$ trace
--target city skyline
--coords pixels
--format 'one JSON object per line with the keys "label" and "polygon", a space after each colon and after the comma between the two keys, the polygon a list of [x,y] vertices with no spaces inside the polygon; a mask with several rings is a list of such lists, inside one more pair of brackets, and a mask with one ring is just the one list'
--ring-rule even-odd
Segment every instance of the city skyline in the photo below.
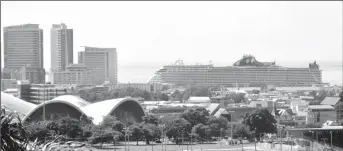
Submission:
{"label": "city skyline", "polygon": [[[342,57],[342,6],[340,2],[254,2],[250,3],[238,2],[139,2],[135,3],[125,2],[107,2],[97,3],[87,2],[76,12],[71,12],[80,3],[66,2],[39,2],[35,3],[15,2],[2,2],[1,27],[12,25],[31,23],[39,24],[44,31],[44,67],[49,70],[51,66],[50,33],[51,25],[60,21],[67,24],[69,28],[74,29],[74,63],[77,63],[77,53],[83,49],[79,46],[110,47],[118,48],[118,82],[134,80],[136,75],[129,76],[124,76],[128,70],[127,66],[139,66],[143,64],[149,64],[159,66],[165,65],[173,62],[180,58],[191,64],[198,62],[205,63],[211,59],[216,66],[219,62],[231,66],[233,62],[241,58],[242,54],[251,54],[256,56],[258,60],[282,62],[286,61],[293,62],[307,62],[298,66],[306,66],[315,60],[321,65],[321,61],[333,60],[339,62]],[[341,83],[342,72],[336,72],[334,78],[337,83]],[[103,7],[98,11],[86,12],[91,7]],[[137,75],[147,75],[144,82],[149,79],[148,75],[153,76],[153,72],[149,72]],[[64,12],[54,11],[61,5],[65,6]],[[138,9],[140,13],[130,13],[130,9]],[[324,82],[331,79],[325,77],[325,70],[323,74]],[[38,15],[43,10],[34,8],[42,8],[46,13]],[[187,12],[188,7],[192,7],[192,12]],[[243,6],[249,11],[238,9]],[[288,64],[279,64],[284,67]],[[179,10],[172,14],[173,10]],[[150,9],[140,10],[149,7]]]}

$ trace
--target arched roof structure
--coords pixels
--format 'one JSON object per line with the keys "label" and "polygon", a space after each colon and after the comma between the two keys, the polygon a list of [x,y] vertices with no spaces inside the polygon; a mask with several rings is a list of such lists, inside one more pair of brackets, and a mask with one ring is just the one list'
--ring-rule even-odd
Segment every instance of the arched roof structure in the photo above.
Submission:
{"label": "arched roof structure", "polygon": [[116,116],[117,118],[125,123],[128,122],[139,122],[142,120],[141,117],[146,115],[143,108],[138,101],[132,98],[118,98],[120,99],[115,99],[107,100],[91,104],[81,108],[82,111],[88,116],[93,118],[93,123],[95,124],[99,124],[103,121],[104,117],[109,115]]}
{"label": "arched roof structure", "polygon": [[19,115],[22,119],[23,118],[30,112],[35,108],[37,107],[37,105],[25,101],[9,94],[7,94],[3,92],[1,92],[1,105],[5,107],[6,110],[12,111],[16,111]]}
{"label": "arched roof structure", "polygon": [[80,108],[88,105],[92,103],[90,103],[81,98],[77,96],[71,95],[61,95],[63,96],[59,96],[51,100],[55,100],[58,101],[56,100],[64,101],[68,102],[79,108]]}
{"label": "arched roof structure", "polygon": [[141,117],[146,115],[143,108],[138,101],[132,98],[124,98],[107,100],[91,104],[77,96],[67,95],[57,97],[51,100],[41,104],[37,105],[30,103],[8,94],[1,92],[1,104],[7,109],[5,110],[15,111],[19,114],[22,121],[27,122],[34,121],[38,121],[42,120],[43,110],[45,106],[46,118],[49,119],[49,116],[55,116],[52,114],[66,114],[71,117],[78,119],[81,115],[86,115],[93,118],[93,123],[97,124],[101,123],[104,117],[110,115],[114,116],[125,123],[130,122],[140,122],[142,121]]}
{"label": "arched roof structure", "polygon": [[47,117],[50,114],[57,114],[61,113],[63,114],[67,114],[70,116],[78,119],[80,116],[84,114],[84,113],[80,108],[85,106],[89,104],[89,103],[82,99],[76,96],[69,95],[65,95],[54,98],[53,100],[51,100],[40,104],[33,109],[24,117],[23,121],[32,121],[39,120],[40,116],[42,116],[42,111],[45,105]]}

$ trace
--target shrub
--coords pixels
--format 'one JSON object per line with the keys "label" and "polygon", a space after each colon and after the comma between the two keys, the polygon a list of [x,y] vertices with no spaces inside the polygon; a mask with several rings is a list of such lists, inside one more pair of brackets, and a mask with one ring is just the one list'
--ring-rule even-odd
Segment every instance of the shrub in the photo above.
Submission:
{"label": "shrub", "polygon": [[57,122],[59,129],[59,131],[58,129],[60,135],[67,135],[68,137],[75,138],[79,136],[82,136],[82,132],[81,125],[79,120],[67,117],[66,117],[59,119]]}
{"label": "shrub", "polygon": [[9,151],[15,150],[18,151],[25,151],[27,145],[29,141],[28,137],[28,133],[24,128],[18,114],[12,112],[8,114],[8,112],[6,115],[5,109],[1,109],[1,118],[0,116],[1,123],[1,148],[0,150]]}

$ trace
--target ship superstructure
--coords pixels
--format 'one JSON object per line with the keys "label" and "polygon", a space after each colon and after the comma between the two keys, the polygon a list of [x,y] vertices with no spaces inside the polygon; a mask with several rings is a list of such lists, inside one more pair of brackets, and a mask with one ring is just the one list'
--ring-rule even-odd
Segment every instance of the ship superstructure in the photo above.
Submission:
{"label": "ship superstructure", "polygon": [[319,68],[319,66],[316,62],[310,63],[308,68],[291,68],[278,66],[273,62],[258,62],[253,55],[245,55],[243,58],[235,62],[232,66],[218,67],[214,67],[211,63],[207,65],[184,65],[181,59],[173,64],[164,66],[156,72],[156,76],[159,77],[160,81],[164,83],[169,83],[182,86],[192,85],[197,86],[219,86],[236,87],[238,82],[240,86],[249,87],[261,86],[261,84],[265,84],[279,86],[311,86],[315,84],[322,84],[322,72]]}

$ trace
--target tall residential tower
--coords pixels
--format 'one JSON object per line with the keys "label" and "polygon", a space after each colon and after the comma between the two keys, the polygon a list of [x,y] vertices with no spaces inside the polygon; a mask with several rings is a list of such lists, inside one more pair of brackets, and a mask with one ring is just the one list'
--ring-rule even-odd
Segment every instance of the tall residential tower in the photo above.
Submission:
{"label": "tall residential tower", "polygon": [[69,64],[73,64],[73,29],[67,29],[67,26],[63,23],[59,24],[53,24],[50,33],[51,31],[51,70],[54,71],[64,71]]}

